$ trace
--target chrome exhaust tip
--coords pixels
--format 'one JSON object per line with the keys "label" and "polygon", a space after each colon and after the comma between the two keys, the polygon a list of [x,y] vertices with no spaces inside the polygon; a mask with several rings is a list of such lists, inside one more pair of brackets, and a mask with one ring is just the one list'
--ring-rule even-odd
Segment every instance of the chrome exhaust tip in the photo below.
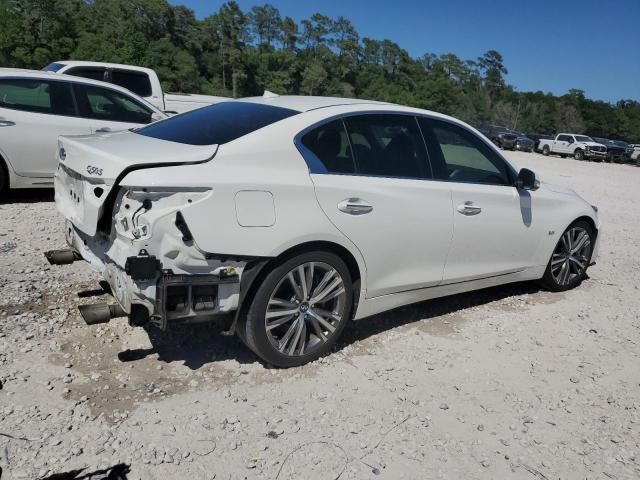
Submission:
{"label": "chrome exhaust tip", "polygon": [[93,325],[107,323],[113,318],[124,317],[128,315],[119,305],[114,304],[110,305],[105,303],[100,304],[86,305],[80,305],[78,308],[83,319],[87,325]]}
{"label": "chrome exhaust tip", "polygon": [[78,251],[73,249],[63,249],[61,250],[53,250],[45,252],[44,254],[48,261],[52,265],[64,265],[71,264],[76,261],[82,260],[82,257]]}

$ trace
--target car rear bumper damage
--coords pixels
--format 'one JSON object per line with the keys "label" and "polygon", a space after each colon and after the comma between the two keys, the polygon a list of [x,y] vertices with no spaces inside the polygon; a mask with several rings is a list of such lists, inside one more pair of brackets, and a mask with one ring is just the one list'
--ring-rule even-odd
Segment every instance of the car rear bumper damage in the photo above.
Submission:
{"label": "car rear bumper damage", "polygon": [[[176,265],[175,250],[160,256],[154,255],[154,238],[147,238],[148,250],[130,243],[127,249],[120,238],[108,241],[99,241],[87,236],[67,221],[66,236],[70,249],[47,252],[45,254],[50,263],[60,265],[68,264],[83,259],[95,270],[101,273],[117,303],[118,309],[101,307],[100,313],[90,310],[80,310],[88,324],[103,323],[112,318],[127,315],[133,325],[153,324],[164,329],[172,322],[209,320],[216,316],[227,314],[236,310],[239,304],[240,280],[247,261],[206,255],[198,255],[206,266],[199,262],[191,262],[192,268],[184,264]],[[167,241],[168,232],[163,232],[161,243]],[[182,249],[189,250],[197,247],[184,245]]]}

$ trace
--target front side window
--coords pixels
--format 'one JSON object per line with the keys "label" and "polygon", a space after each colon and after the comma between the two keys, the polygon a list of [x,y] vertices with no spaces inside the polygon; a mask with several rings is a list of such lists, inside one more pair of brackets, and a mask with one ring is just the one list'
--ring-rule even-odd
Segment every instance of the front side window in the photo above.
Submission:
{"label": "front side window", "polygon": [[142,97],[147,97],[152,95],[149,75],[143,72],[119,70],[113,70],[111,73],[111,82],[117,85],[121,86]]}
{"label": "front side window", "polygon": [[99,120],[108,121],[147,124],[151,122],[152,118],[152,111],[121,92],[91,85],[75,84],[74,89],[78,103],[79,112],[82,117]]}
{"label": "front side window", "polygon": [[226,101],[187,112],[153,124],[137,130],[138,134],[163,140],[192,145],[219,145],[224,144],[284,119],[300,113],[299,111],[265,104],[237,101]]}
{"label": "front side window", "polygon": [[1,79],[0,84],[0,107],[38,113],[71,116],[75,116],[75,109],[71,92],[71,88],[68,82],[62,82],[33,79]]}
{"label": "front side window", "polygon": [[65,64],[59,63],[50,63],[45,67],[41,70],[44,71],[57,72],[65,66]]}
{"label": "front side window", "polygon": [[457,182],[502,185],[512,185],[511,172],[508,165],[491,147],[470,131],[458,125],[449,122],[432,119],[420,118],[420,123],[429,149],[429,153],[436,177],[440,179]]}

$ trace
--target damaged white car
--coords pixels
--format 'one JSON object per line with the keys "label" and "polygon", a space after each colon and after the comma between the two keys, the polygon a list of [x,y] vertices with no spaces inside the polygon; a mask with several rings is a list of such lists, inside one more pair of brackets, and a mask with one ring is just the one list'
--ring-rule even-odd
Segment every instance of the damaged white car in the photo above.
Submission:
{"label": "damaged white car", "polygon": [[315,359],[330,349],[350,321],[421,300],[517,281],[541,279],[546,287],[559,292],[579,285],[595,256],[599,227],[597,210],[571,190],[539,182],[529,169],[515,170],[481,134],[455,119],[424,110],[376,102],[336,98],[271,96],[226,102],[186,113],[136,130],[97,136],[60,138],[59,163],[55,181],[57,207],[65,218],[69,249],[47,252],[49,261],[58,265],[84,259],[108,281],[117,303],[80,307],[87,324],[106,322],[114,317],[127,316],[132,324],[168,328],[179,322],[214,319],[222,314],[233,314],[229,332],[235,332],[261,359],[278,366],[295,366]]}

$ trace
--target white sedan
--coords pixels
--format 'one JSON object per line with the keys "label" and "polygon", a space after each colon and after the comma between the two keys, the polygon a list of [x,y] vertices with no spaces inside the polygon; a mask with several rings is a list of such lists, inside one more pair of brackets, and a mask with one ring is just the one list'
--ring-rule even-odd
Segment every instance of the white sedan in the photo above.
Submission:
{"label": "white sedan", "polygon": [[63,265],[83,258],[109,282],[117,303],[82,307],[82,314],[89,325],[128,315],[131,324],[167,328],[180,322],[212,319],[221,314],[233,312],[232,330],[262,359],[277,366],[294,366],[316,359],[330,349],[349,322],[409,303],[516,281],[541,280],[549,290],[560,291],[579,286],[594,259],[599,228],[597,209],[569,189],[539,182],[529,169],[516,170],[479,132],[453,118],[424,110],[376,102],[337,98],[274,96],[222,103],[171,118],[137,130],[92,137],[61,139],[56,186],[56,205],[66,220],[69,249],[47,252],[50,262]]}
{"label": "white sedan", "polygon": [[78,135],[130,129],[168,116],[136,95],[121,87],[98,81],[38,71],[1,68],[0,73],[0,192],[12,188],[52,187],[57,163],[56,156],[58,135]]}

